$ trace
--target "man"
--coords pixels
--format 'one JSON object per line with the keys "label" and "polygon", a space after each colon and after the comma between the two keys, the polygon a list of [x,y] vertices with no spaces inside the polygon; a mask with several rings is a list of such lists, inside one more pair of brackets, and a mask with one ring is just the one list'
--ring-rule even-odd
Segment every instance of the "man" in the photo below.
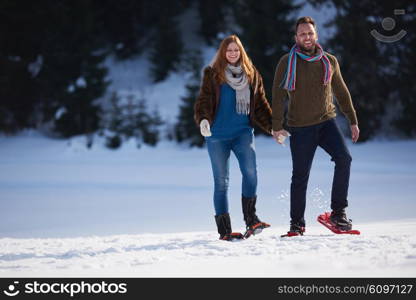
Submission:
{"label": "man", "polygon": [[342,77],[337,59],[332,55],[324,51],[317,41],[318,37],[315,21],[310,17],[302,17],[297,20],[295,28],[295,43],[290,52],[282,57],[277,66],[273,86],[273,136],[280,145],[289,134],[283,127],[284,115],[284,101],[287,95],[289,99],[287,119],[288,130],[290,134],[290,146],[293,164],[290,200],[290,215],[291,219],[289,235],[302,235],[305,230],[304,214],[305,210],[307,185],[312,163],[317,146],[321,147],[331,156],[331,160],[335,162],[335,166],[331,197],[331,222],[338,228],[342,230],[350,230],[352,225],[351,221],[346,216],[345,209],[348,205],[347,197],[349,184],[351,157],[338,126],[335,121],[336,109],[333,100],[334,95],[341,110],[350,122],[352,140],[355,144],[359,137],[359,129],[356,115],[349,92]]}

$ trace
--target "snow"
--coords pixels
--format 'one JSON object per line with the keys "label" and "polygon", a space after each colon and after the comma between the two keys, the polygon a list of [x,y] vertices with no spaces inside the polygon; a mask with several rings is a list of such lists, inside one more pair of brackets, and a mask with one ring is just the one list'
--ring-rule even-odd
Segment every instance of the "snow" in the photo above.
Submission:
{"label": "snow", "polygon": [[[152,83],[149,71],[150,69],[150,64],[147,60],[145,53],[144,55],[123,61],[118,61],[111,57],[106,60],[105,64],[109,69],[109,73],[108,78],[111,82],[107,94],[108,99],[113,92],[117,92],[120,95],[125,97],[129,95],[132,95],[139,99],[144,99],[148,105],[150,111],[157,110],[164,121],[169,126],[176,122],[182,97],[186,95],[185,85],[190,81],[190,74],[186,72],[179,72],[171,73],[164,81],[157,83]],[[202,54],[203,66],[207,66],[215,55],[215,50],[211,47],[207,47]]]}
{"label": "snow", "polygon": [[[117,151],[106,149],[98,137],[89,151],[85,146],[85,137],[77,137],[67,140],[53,140],[29,130],[16,137],[0,137],[0,264],[0,276],[57,276],[216,277],[331,276],[416,276],[415,201],[416,163],[414,155],[416,140],[376,141],[355,145],[348,143],[353,159],[350,189],[348,216],[353,219],[354,227],[363,231],[360,236],[335,235],[316,222],[316,216],[329,208],[329,202],[333,165],[326,153],[320,150],[316,153],[309,185],[306,215],[307,231],[305,236],[285,239],[279,237],[288,230],[289,193],[291,164],[289,147],[278,146],[270,137],[256,137],[259,180],[258,193],[258,216],[273,226],[259,235],[244,241],[230,243],[217,240],[212,201],[212,177],[207,151],[164,141],[154,148],[145,146],[138,150],[134,142],[125,144]],[[233,229],[237,231],[244,229],[240,204],[241,178],[236,160],[232,156],[229,198]]]}
{"label": "snow", "polygon": [[75,83],[77,87],[84,88],[87,86],[87,83],[84,77],[79,77],[76,81],[76,83]]}
{"label": "snow", "polygon": [[38,75],[42,68],[43,64],[43,57],[42,55],[38,55],[35,61],[28,64],[28,72],[30,72],[32,76],[32,77],[36,77]]}
{"label": "snow", "polygon": [[217,240],[217,235],[213,232],[194,232],[167,234],[116,235],[101,237],[95,236],[80,238],[52,239],[16,239],[6,238],[0,239],[0,276],[48,276],[171,277],[350,277],[414,277],[416,273],[416,239],[413,233],[416,228],[416,220],[407,221],[360,224],[362,235],[358,236],[334,235],[323,227],[311,226],[304,237],[280,238],[280,234],[287,228],[280,227],[266,230],[261,234],[244,241],[226,242]]}
{"label": "snow", "polygon": [[149,71],[150,65],[145,55],[122,61],[118,61],[112,57],[107,58],[105,64],[109,69],[109,78],[111,82],[107,92],[107,99],[114,91],[120,95],[125,97],[132,94],[136,98],[145,100],[150,111],[157,109],[161,116],[166,122],[171,123],[176,120],[176,116],[179,112],[180,97],[185,95],[185,79],[183,75],[176,73],[169,75],[165,81],[155,84],[152,83]]}

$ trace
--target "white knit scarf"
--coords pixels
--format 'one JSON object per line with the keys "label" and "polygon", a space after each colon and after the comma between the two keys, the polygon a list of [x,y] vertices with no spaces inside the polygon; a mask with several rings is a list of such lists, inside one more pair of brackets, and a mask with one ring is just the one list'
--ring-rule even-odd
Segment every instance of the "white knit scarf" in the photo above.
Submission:
{"label": "white knit scarf", "polygon": [[250,90],[249,85],[248,78],[244,71],[241,67],[241,65],[235,66],[228,64],[225,70],[225,77],[227,82],[236,92],[236,110],[238,114],[243,114],[248,115],[250,111]]}

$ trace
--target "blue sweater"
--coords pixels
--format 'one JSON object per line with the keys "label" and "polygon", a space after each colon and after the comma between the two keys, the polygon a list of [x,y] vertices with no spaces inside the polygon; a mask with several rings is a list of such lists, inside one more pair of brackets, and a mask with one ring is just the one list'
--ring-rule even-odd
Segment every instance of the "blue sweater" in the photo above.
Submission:
{"label": "blue sweater", "polygon": [[227,84],[226,83],[221,85],[220,90],[219,106],[211,128],[212,136],[210,137],[226,139],[227,138],[232,138],[236,137],[245,132],[251,132],[254,130],[250,125],[249,119],[249,115],[239,114],[236,111],[236,91]]}

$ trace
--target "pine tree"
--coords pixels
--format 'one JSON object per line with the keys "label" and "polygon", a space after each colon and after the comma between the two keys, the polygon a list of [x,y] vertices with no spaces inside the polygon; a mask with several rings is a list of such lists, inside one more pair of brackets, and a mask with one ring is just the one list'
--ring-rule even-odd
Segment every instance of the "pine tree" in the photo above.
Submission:
{"label": "pine tree", "polygon": [[144,99],[141,99],[139,103],[139,114],[136,120],[136,125],[139,131],[138,138],[138,146],[141,147],[141,142],[148,145],[155,146],[159,142],[160,134],[159,127],[164,124],[157,110],[155,110],[151,113],[148,113],[146,103]]}
{"label": "pine tree", "polygon": [[100,108],[95,100],[103,95],[108,83],[104,81],[104,77],[108,70],[98,66],[102,61],[103,57],[85,55],[84,61],[79,72],[79,77],[71,83],[66,91],[63,91],[59,107],[64,109],[64,113],[60,117],[54,119],[54,129],[60,134],[65,137],[69,137],[81,134],[90,134],[94,132],[98,129]]}
{"label": "pine tree", "polygon": [[43,2],[39,4],[32,2],[5,0],[0,2],[1,19],[0,38],[0,130],[7,133],[14,133],[24,128],[34,127],[32,115],[33,112],[39,104],[39,82],[38,72],[31,72],[29,66],[36,61],[38,57],[42,55],[41,50],[41,37],[45,32],[45,26],[43,18],[47,12],[48,9]]}
{"label": "pine tree", "polygon": [[200,147],[204,144],[204,140],[197,125],[194,120],[194,105],[199,93],[201,77],[202,60],[200,51],[195,51],[193,55],[187,56],[186,68],[188,69],[190,76],[189,82],[186,85],[186,94],[181,100],[180,110],[175,127],[175,138],[179,143],[183,142],[187,142],[191,147],[194,146]]}
{"label": "pine tree", "polygon": [[154,29],[155,31],[152,36],[151,43],[150,54],[149,58],[152,64],[151,71],[151,75],[154,82],[159,82],[164,80],[168,75],[170,71],[176,71],[181,58],[181,54],[184,48],[176,17],[179,12],[180,5],[176,2],[168,1],[159,10],[159,16],[158,21],[155,25]]}
{"label": "pine tree", "polygon": [[197,3],[198,11],[200,18],[200,27],[198,31],[200,35],[204,38],[205,42],[209,45],[217,46],[221,40],[219,39],[218,34],[228,31],[227,19],[229,16],[229,8],[233,2],[229,0],[213,0],[209,1],[203,0],[198,0]]}
{"label": "pine tree", "polygon": [[110,0],[92,0],[92,9],[95,13],[96,32],[94,34],[103,46],[120,59],[126,59],[142,53],[148,47],[148,43],[154,31],[152,29],[155,24],[155,20],[160,17],[160,7],[164,5],[166,1],[161,0],[147,1],[142,1],[120,0],[116,1]]}
{"label": "pine tree", "polygon": [[113,92],[109,98],[107,106],[103,106],[100,117],[100,130],[99,135],[106,137],[106,146],[111,149],[115,149],[119,148],[122,144],[122,140],[120,136],[119,129],[121,126],[122,118],[120,117],[122,113],[121,109],[118,104],[119,99],[117,93]]}
{"label": "pine tree", "polygon": [[117,93],[113,93],[106,106],[103,107],[103,111],[101,118],[102,135],[106,137],[106,145],[110,148],[115,149],[121,146],[123,142],[132,138],[136,140],[137,146],[141,147],[142,144],[146,144],[154,146],[159,142],[160,136],[160,130],[159,128],[163,123],[159,113],[155,110],[149,114],[146,101],[131,94],[121,98]]}
{"label": "pine tree", "polygon": [[[0,2],[0,9],[4,15],[2,19],[3,24],[0,28],[0,38],[2,45],[0,49],[0,79],[1,91],[0,112],[5,118],[0,122],[1,130],[10,131],[36,127],[41,123],[53,123],[53,128],[59,136],[67,137],[78,134],[88,134],[97,130],[98,118],[98,107],[94,104],[95,100],[103,95],[107,85],[105,81],[106,69],[101,65],[105,55],[99,52],[101,46],[95,38],[96,26],[94,21],[95,13],[91,6],[91,1],[71,1],[65,0],[32,2],[4,0]],[[60,112],[58,119],[54,117]]]}

